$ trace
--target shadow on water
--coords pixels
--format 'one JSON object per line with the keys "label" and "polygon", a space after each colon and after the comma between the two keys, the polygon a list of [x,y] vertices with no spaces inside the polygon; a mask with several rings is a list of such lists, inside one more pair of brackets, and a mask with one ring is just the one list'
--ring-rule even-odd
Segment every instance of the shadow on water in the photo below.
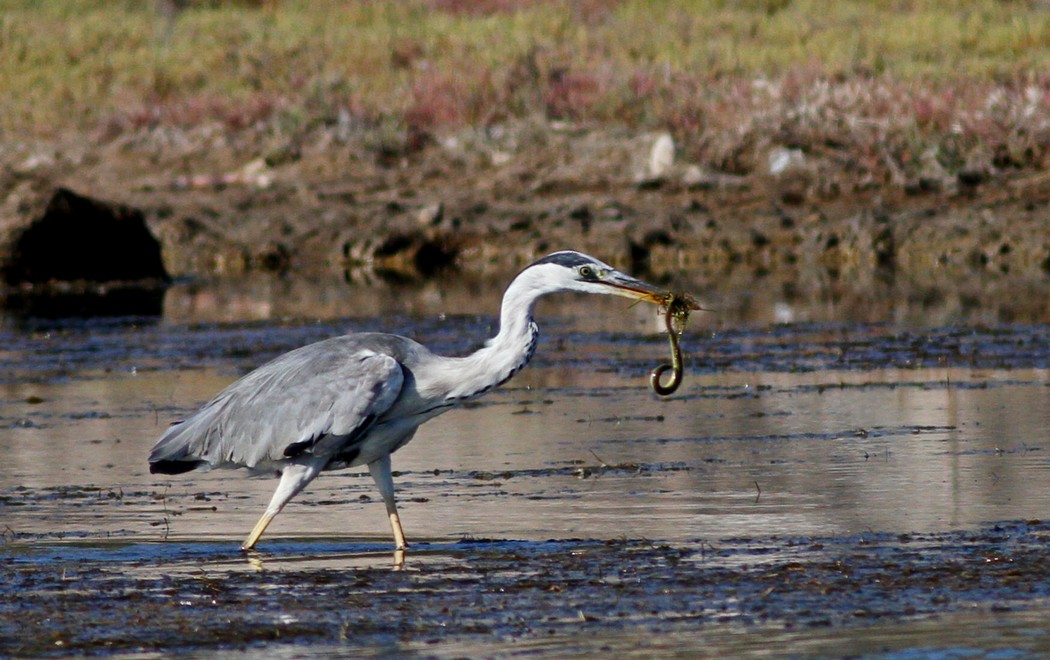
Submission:
{"label": "shadow on water", "polygon": [[224,284],[176,283],[163,295],[160,314],[85,317],[25,311],[0,323],[0,655],[24,656],[175,651],[221,657],[366,654],[453,657],[523,653],[562,656],[685,654],[713,657],[763,655],[1050,653],[1050,545],[1050,397],[1050,326],[1038,303],[1016,296],[990,311],[960,298],[913,295],[894,300],[894,289],[813,298],[764,287],[721,297],[721,312],[695,315],[682,345],[688,356],[686,382],[675,396],[662,400],[647,390],[648,371],[667,358],[660,320],[651,308],[627,307],[612,300],[561,298],[544,302],[538,311],[542,340],[531,367],[485,399],[432,421],[394,459],[402,516],[412,548],[397,571],[381,502],[367,474],[349,470],[323,475],[277,518],[255,554],[244,556],[237,549],[271,494],[275,481],[223,470],[168,479],[149,475],[144,456],[162,429],[248,370],[286,350],[342,332],[369,329],[407,334],[446,354],[469,351],[494,332],[501,283],[328,285],[275,278]]}

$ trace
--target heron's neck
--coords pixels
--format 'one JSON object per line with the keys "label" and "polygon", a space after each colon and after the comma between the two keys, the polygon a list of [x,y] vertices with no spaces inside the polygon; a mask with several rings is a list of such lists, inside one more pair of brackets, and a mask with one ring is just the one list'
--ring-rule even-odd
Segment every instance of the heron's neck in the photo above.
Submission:
{"label": "heron's neck", "polygon": [[538,335],[538,329],[533,319],[533,309],[538,298],[549,291],[534,285],[533,278],[528,276],[527,270],[513,281],[505,293],[501,307],[499,333],[471,355],[458,359],[459,381],[451,390],[450,398],[467,398],[481,394],[505,382],[527,364],[534,352]]}

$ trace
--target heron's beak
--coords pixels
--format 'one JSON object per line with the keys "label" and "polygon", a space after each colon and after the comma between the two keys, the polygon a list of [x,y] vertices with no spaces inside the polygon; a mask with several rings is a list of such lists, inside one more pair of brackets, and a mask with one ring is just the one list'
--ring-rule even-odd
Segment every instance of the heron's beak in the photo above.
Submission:
{"label": "heron's beak", "polygon": [[644,282],[619,272],[611,272],[600,281],[614,289],[609,293],[629,298],[639,302],[648,302],[660,305],[666,304],[673,294],[669,291]]}

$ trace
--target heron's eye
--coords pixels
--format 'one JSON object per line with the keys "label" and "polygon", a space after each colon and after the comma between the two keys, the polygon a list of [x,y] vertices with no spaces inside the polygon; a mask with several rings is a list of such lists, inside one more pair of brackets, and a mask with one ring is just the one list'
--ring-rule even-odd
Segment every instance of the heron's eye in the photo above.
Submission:
{"label": "heron's eye", "polygon": [[579,269],[579,274],[581,278],[586,279],[595,279],[595,272],[593,268],[589,266],[581,266]]}

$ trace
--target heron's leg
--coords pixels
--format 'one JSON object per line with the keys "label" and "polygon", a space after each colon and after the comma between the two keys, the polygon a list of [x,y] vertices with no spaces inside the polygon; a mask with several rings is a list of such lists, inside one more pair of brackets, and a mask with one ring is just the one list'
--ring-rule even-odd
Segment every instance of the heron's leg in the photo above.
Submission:
{"label": "heron's leg", "polygon": [[394,495],[394,487],[391,469],[391,459],[389,453],[383,457],[368,464],[370,472],[383,498],[390,521],[397,550],[407,548],[407,546],[397,510]]}
{"label": "heron's leg", "polygon": [[319,474],[327,460],[316,459],[308,462],[286,464],[283,468],[279,483],[266,510],[242,545],[242,550],[247,551],[253,548],[272,520],[294,496],[301,492],[303,488]]}

